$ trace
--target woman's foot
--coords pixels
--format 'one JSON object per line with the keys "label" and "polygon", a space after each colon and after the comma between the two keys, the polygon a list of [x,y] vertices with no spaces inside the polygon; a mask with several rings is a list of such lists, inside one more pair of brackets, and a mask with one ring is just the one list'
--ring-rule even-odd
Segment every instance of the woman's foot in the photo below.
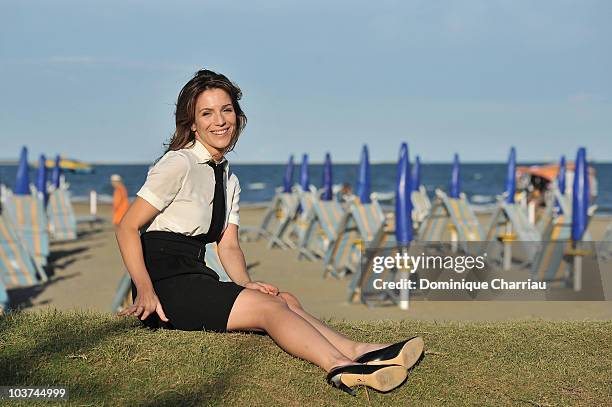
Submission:
{"label": "woman's foot", "polygon": [[418,362],[422,355],[424,350],[424,342],[422,337],[417,336],[400,342],[367,352],[355,358],[355,362],[371,365],[392,364],[401,365],[406,369],[410,369]]}
{"label": "woman's foot", "polygon": [[354,396],[357,394],[351,387],[360,385],[364,385],[381,392],[387,392],[394,389],[403,383],[407,376],[407,371],[403,366],[395,365],[375,365],[354,364],[337,367],[332,369],[327,376],[327,382],[332,385]]}

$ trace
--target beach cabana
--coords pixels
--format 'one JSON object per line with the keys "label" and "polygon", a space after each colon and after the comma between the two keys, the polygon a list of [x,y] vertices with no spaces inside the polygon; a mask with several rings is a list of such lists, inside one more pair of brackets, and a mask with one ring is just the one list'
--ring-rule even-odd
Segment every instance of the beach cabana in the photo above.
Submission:
{"label": "beach cabana", "polygon": [[6,287],[26,287],[34,285],[47,280],[47,276],[42,268],[35,262],[16,229],[6,211],[2,210],[0,217],[0,275]]}

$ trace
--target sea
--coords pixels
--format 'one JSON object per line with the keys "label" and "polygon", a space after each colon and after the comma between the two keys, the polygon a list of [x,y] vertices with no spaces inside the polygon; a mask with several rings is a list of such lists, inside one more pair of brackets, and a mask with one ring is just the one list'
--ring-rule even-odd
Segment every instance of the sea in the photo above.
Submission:
{"label": "sea", "polygon": [[[113,190],[109,180],[111,174],[120,174],[123,178],[129,195],[133,197],[145,181],[149,166],[142,164],[94,164],[94,172],[86,174],[65,172],[65,177],[71,191],[73,201],[88,201],[91,189],[97,192],[99,202],[112,202]],[[462,163],[461,168],[461,188],[476,209],[486,210],[492,208],[496,201],[496,196],[503,192],[506,170],[506,163]],[[275,193],[275,189],[281,186],[285,170],[285,164],[231,164],[231,170],[238,176],[242,190],[240,200],[242,205],[262,205],[270,201]],[[598,185],[597,206],[596,215],[612,215],[612,163],[591,164],[596,170]],[[422,183],[432,197],[436,187],[448,191],[451,171],[451,164],[436,163],[428,164],[421,165]],[[397,169],[395,164],[371,164],[371,187],[373,192],[377,192],[384,196],[393,195]],[[354,190],[356,184],[358,164],[334,164],[333,169],[333,180],[335,185],[349,184]],[[13,189],[18,165],[0,165],[0,182]],[[309,169],[310,183],[318,187],[322,184],[322,164],[310,164]],[[294,172],[294,181],[298,182],[300,166],[296,165]],[[30,170],[30,179],[33,183],[36,178],[35,169]]]}

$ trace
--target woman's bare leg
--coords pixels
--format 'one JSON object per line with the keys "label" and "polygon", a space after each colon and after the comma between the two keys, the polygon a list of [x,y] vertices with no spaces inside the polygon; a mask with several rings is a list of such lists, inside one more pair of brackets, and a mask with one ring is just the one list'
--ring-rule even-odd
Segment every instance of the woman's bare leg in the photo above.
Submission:
{"label": "woman's bare leg", "polygon": [[250,289],[244,289],[238,296],[233,306],[228,319],[227,329],[231,331],[236,330],[243,330],[262,329],[283,349],[293,355],[309,361],[328,371],[335,367],[349,364],[353,361],[348,358],[306,320],[290,309],[286,302],[281,298]]}
{"label": "woman's bare leg", "polygon": [[289,308],[311,324],[322,335],[349,359],[353,360],[365,353],[374,350],[382,348],[390,344],[367,343],[357,342],[352,340],[332,329],[304,310],[299,301],[295,296],[287,292],[280,292],[279,296],[286,301]]}

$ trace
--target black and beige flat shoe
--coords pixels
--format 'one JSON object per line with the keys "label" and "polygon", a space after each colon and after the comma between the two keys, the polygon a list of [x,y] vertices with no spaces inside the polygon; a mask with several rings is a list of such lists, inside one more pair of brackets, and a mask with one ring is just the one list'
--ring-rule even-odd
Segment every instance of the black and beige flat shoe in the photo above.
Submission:
{"label": "black and beige flat shoe", "polygon": [[366,353],[355,359],[355,362],[371,365],[391,364],[400,365],[406,369],[410,369],[418,362],[422,355],[424,350],[424,342],[422,337],[417,336],[404,341],[393,344],[381,349],[376,350]]}
{"label": "black and beige flat shoe", "polygon": [[355,391],[350,387],[361,385],[367,386],[381,392],[386,392],[392,390],[402,384],[405,380],[407,376],[407,371],[403,366],[395,365],[370,365],[356,364],[338,367],[331,370],[327,376],[327,382],[332,385],[354,396],[356,395]]}

